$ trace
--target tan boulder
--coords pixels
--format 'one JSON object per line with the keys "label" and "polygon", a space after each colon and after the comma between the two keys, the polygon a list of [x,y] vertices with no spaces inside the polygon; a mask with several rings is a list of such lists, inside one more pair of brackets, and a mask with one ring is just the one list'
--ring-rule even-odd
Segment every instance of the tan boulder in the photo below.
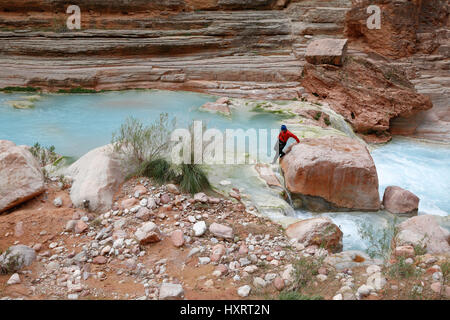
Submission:
{"label": "tan boulder", "polygon": [[446,254],[450,254],[450,232],[440,226],[439,225],[435,217],[431,215],[422,215],[410,218],[404,221],[397,226],[398,232],[394,240],[396,246],[419,246],[426,249],[427,252],[431,254],[438,254],[442,253]]}
{"label": "tan boulder", "polygon": [[383,200],[383,204],[386,210],[392,213],[397,214],[417,214],[419,202],[419,198],[411,192],[396,186],[388,186],[384,193]]}
{"label": "tan boulder", "polygon": [[0,213],[35,197],[45,191],[44,178],[39,163],[25,146],[16,146],[13,142],[5,140],[0,140]]}
{"label": "tan boulder", "polygon": [[330,218],[326,217],[321,217],[317,218],[313,218],[300,221],[293,224],[289,225],[285,232],[290,239],[297,239],[298,242],[302,243],[306,246],[317,245],[329,250],[332,252],[338,252],[342,250],[343,246],[342,240],[343,234],[341,230],[334,224]]}
{"label": "tan boulder", "polygon": [[303,139],[300,143],[293,146],[290,152],[281,159],[281,167],[284,174],[286,187],[291,194],[295,205],[312,211],[347,210],[354,210],[375,211],[379,209],[380,203],[378,188],[378,175],[372,157],[364,145],[350,138],[341,136],[330,136],[314,139]]}
{"label": "tan boulder", "polygon": [[70,196],[73,204],[78,207],[83,205],[85,200],[89,200],[89,209],[93,211],[106,211],[110,209],[113,202],[113,198],[114,194],[118,189],[120,185],[125,179],[128,173],[123,167],[119,158],[112,151],[111,147],[107,145],[92,150],[83,156],[70,166],[67,173],[73,178],[73,183],[71,189]]}
{"label": "tan boulder", "polygon": [[347,39],[320,39],[311,41],[307,47],[305,57],[306,61],[312,64],[321,64],[342,65],[347,49]]}

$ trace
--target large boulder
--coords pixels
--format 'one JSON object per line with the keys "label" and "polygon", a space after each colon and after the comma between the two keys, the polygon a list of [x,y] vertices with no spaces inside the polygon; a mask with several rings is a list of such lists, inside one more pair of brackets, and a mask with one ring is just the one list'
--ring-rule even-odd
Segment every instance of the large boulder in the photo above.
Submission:
{"label": "large boulder", "polygon": [[14,272],[32,264],[36,257],[36,253],[34,249],[24,245],[16,245],[8,248],[0,257],[0,269],[6,272]]}
{"label": "large boulder", "polygon": [[408,118],[422,111],[432,108],[432,103],[430,97],[418,93],[403,71],[397,67],[380,61],[375,61],[358,57],[352,57],[345,60],[343,66],[305,64],[302,84],[308,92],[326,101],[337,113],[341,114],[366,141],[375,142],[385,142],[390,140],[391,136],[389,131],[391,118],[403,117]]}
{"label": "large boulder", "polygon": [[25,146],[16,146],[13,142],[5,140],[0,140],[0,212],[7,210],[40,194],[45,190],[44,179],[39,163]]}
{"label": "large boulder", "polygon": [[71,176],[73,180],[70,195],[72,202],[75,206],[82,206],[88,202],[90,210],[100,212],[109,210],[113,202],[113,196],[118,189],[120,184],[124,182],[128,172],[124,169],[118,156],[112,152],[111,146],[107,145],[92,150],[79,159],[68,168],[67,174]]}
{"label": "large boulder", "polygon": [[314,139],[304,139],[298,144],[294,145],[288,153],[281,159],[281,167],[284,174],[286,187],[291,194],[295,206],[314,211],[343,211],[354,210],[375,211],[380,208],[380,202],[378,188],[378,175],[372,158],[366,147],[357,141],[343,136],[328,136]]}
{"label": "large boulder", "polygon": [[317,218],[313,218],[300,221],[293,224],[289,225],[285,232],[290,239],[295,239],[306,246],[317,245],[333,252],[338,252],[342,250],[343,246],[342,240],[343,234],[339,227],[333,223],[331,219],[327,217],[321,217]]}
{"label": "large boulder", "polygon": [[423,215],[419,216],[413,217],[401,223],[397,227],[398,232],[394,240],[396,246],[405,246],[409,245],[414,247],[418,246],[426,249],[427,252],[431,254],[450,253],[450,232],[445,229],[440,227],[435,217],[431,215]]}
{"label": "large boulder", "polygon": [[390,186],[385,189],[383,200],[383,204],[386,210],[392,213],[397,214],[417,214],[419,202],[419,198],[411,192],[396,186]]}
{"label": "large boulder", "polygon": [[305,58],[309,63],[314,64],[321,64],[342,65],[346,53],[347,47],[347,39],[318,39],[310,42],[306,50]]}

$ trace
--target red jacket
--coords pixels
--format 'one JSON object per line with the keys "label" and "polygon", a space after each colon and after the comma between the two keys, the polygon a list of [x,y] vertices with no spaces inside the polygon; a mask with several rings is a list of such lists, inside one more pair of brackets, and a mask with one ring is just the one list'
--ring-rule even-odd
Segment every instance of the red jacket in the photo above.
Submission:
{"label": "red jacket", "polygon": [[281,142],[285,143],[287,142],[289,138],[294,138],[297,142],[298,143],[300,142],[299,138],[294,134],[288,130],[285,132],[281,131],[278,137],[278,138]]}

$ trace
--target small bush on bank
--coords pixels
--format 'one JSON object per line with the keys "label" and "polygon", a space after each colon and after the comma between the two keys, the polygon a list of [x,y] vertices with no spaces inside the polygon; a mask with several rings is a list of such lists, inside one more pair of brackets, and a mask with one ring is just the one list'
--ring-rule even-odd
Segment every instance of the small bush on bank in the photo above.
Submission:
{"label": "small bush on bank", "polygon": [[177,166],[174,166],[164,159],[157,159],[150,161],[145,161],[140,167],[136,173],[136,175],[149,177],[159,184],[163,184],[171,182],[178,183],[182,192],[190,193],[193,194],[211,189],[211,186],[206,174],[200,166],[195,164],[181,164]]}
{"label": "small bush on bank", "polygon": [[388,273],[390,277],[395,279],[402,278],[402,279],[409,278],[416,276],[419,274],[414,265],[405,262],[406,259],[404,257],[400,257],[398,261],[390,266],[388,270]]}
{"label": "small bush on bank", "polygon": [[309,284],[318,273],[318,270],[321,264],[321,262],[312,258],[302,257],[296,261],[293,266],[294,268],[294,282],[293,289],[297,290],[305,287],[309,285]]}
{"label": "small bush on bank", "polygon": [[0,89],[0,91],[9,92],[35,92],[40,91],[40,88],[30,87],[16,87],[11,86],[7,87]]}
{"label": "small bush on bank", "polygon": [[113,151],[120,155],[125,162],[125,166],[134,168],[138,167],[145,161],[152,161],[158,158],[162,158],[165,153],[169,150],[170,146],[169,140],[171,132],[174,130],[176,119],[169,121],[168,113],[161,113],[160,118],[150,125],[145,125],[139,120],[133,117],[127,118],[124,124],[122,124],[118,132],[114,132],[112,139]]}
{"label": "small bush on bank", "polygon": [[174,180],[177,176],[174,170],[169,162],[161,158],[156,159],[148,161],[144,161],[139,168],[136,174],[141,176],[145,176],[154,179],[157,183],[162,184],[167,183]]}
{"label": "small bush on bank", "polygon": [[281,300],[323,300],[323,298],[322,296],[314,295],[305,295],[300,293],[296,291],[284,291],[280,293],[278,299]]}
{"label": "small bush on bank", "polygon": [[391,242],[398,232],[396,227],[397,221],[397,216],[393,220],[389,221],[387,227],[380,230],[375,229],[373,225],[367,223],[363,223],[362,225],[358,226],[358,231],[362,239],[366,240],[371,244],[366,250],[367,254],[372,258],[379,257],[383,258],[385,261],[389,259],[392,250],[391,246]]}
{"label": "small bush on bank", "polygon": [[181,175],[179,178],[179,184],[182,191],[193,194],[197,193],[201,191],[210,190],[211,186],[209,181],[207,175],[199,165],[193,164],[181,164]]}
{"label": "small bush on bank", "polygon": [[447,262],[442,263],[441,267],[441,271],[443,275],[443,280],[444,284],[449,284],[450,282],[450,263],[449,261],[445,261]]}
{"label": "small bush on bank", "polygon": [[94,89],[90,89],[79,87],[75,88],[65,89],[60,89],[56,92],[59,93],[71,93],[75,94],[82,93],[97,93],[102,92],[105,90],[98,91]]}
{"label": "small bush on bank", "polygon": [[[179,183],[181,191],[192,194],[212,189],[206,173],[200,165],[196,164],[183,164],[176,165],[171,163],[165,159],[171,146],[170,139],[170,135],[175,126],[175,119],[169,121],[168,113],[162,113],[159,119],[149,126],[145,126],[142,122],[137,119],[131,117],[127,119],[118,132],[113,134],[112,142],[113,148],[113,152],[118,153],[125,162],[126,169],[135,168],[130,176],[145,176],[151,178],[158,184],[164,184],[170,182]],[[191,163],[194,159],[193,154],[191,154]],[[191,137],[193,129],[191,125]],[[193,144],[190,149],[193,150]]]}
{"label": "small bush on bank", "polygon": [[[12,255],[14,256],[9,256],[5,263],[2,263],[4,264],[0,266],[0,274],[6,274],[13,273],[20,269],[19,255]],[[5,257],[8,256],[9,252],[10,252],[8,248],[5,253]]]}
{"label": "small bush on bank", "polygon": [[55,162],[61,158],[55,151],[55,147],[54,146],[46,147],[41,146],[37,141],[30,149],[30,151],[35,158],[39,161],[41,167],[43,167],[50,164],[54,164]]}

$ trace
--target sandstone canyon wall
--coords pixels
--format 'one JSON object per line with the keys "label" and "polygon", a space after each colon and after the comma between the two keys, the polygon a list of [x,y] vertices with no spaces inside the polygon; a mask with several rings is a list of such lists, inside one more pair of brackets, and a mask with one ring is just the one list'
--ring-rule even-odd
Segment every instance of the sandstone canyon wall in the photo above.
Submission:
{"label": "sandstone canyon wall", "polygon": [[[67,30],[66,25],[68,3],[61,0],[28,0],[14,1],[0,0],[0,87],[15,86],[34,86],[54,91],[62,88],[81,87],[96,89],[152,88],[196,91],[236,97],[275,99],[288,99],[301,98],[310,87],[304,82],[305,50],[311,40],[323,38],[349,38],[348,55],[363,58],[374,64],[383,63],[403,71],[418,91],[430,97],[434,106],[430,111],[418,112],[429,108],[428,104],[414,108],[405,100],[402,110],[382,123],[383,130],[399,134],[414,134],[421,137],[444,140],[450,136],[449,93],[449,45],[448,0],[421,1],[281,0],[174,0],[102,1],[80,0],[70,2],[81,7],[81,30]],[[368,15],[365,10],[369,2],[382,8],[382,30],[368,30],[364,23]]]}

